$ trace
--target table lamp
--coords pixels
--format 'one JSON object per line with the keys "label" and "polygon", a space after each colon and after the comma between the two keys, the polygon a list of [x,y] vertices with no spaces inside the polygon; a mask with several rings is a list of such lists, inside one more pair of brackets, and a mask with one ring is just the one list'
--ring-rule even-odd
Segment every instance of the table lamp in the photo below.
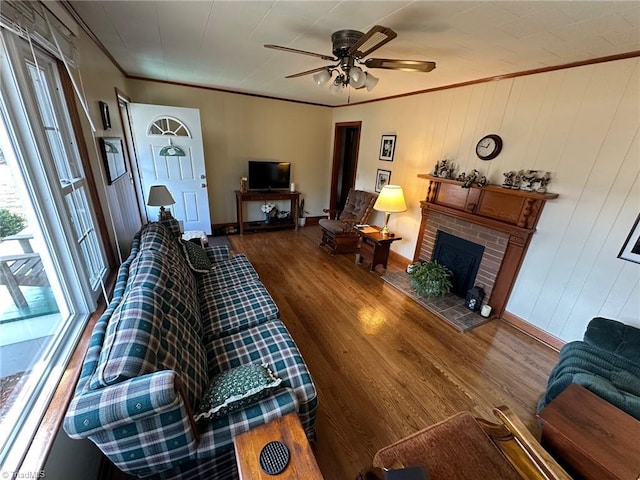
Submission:
{"label": "table lamp", "polygon": [[388,224],[389,217],[391,213],[397,213],[406,211],[407,209],[402,187],[397,185],[385,185],[382,189],[373,207],[374,210],[380,211],[385,213],[385,220],[381,233],[384,237],[389,235]]}
{"label": "table lamp", "polygon": [[168,212],[165,213],[165,205],[172,205],[176,203],[174,199],[169,191],[165,185],[155,185],[150,187],[149,195],[147,203],[148,206],[160,206],[159,216],[159,220],[162,220],[171,217],[171,214]]}

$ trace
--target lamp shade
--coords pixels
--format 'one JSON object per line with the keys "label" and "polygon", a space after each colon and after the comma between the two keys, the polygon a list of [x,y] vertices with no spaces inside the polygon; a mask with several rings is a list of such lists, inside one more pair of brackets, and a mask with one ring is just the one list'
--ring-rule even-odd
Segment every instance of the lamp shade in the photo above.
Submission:
{"label": "lamp shade", "polygon": [[397,185],[385,185],[382,189],[373,207],[375,210],[387,213],[397,213],[406,211],[407,209],[402,187]]}
{"label": "lamp shade", "polygon": [[366,75],[366,79],[364,85],[367,89],[369,92],[373,90],[377,84],[379,80],[378,78],[367,72]]}
{"label": "lamp shade", "polygon": [[324,69],[319,72],[313,75],[313,77],[312,77],[314,81],[317,85],[321,86],[327,83],[331,78],[331,74],[329,70],[328,69]]}
{"label": "lamp shade", "polygon": [[169,191],[165,185],[153,185],[150,189],[147,205],[150,206],[159,206],[172,205],[176,203],[174,199]]}
{"label": "lamp shade", "polygon": [[354,88],[362,88],[365,84],[366,80],[366,76],[365,72],[363,72],[361,68],[357,67],[352,67],[349,74],[350,78],[350,85]]}

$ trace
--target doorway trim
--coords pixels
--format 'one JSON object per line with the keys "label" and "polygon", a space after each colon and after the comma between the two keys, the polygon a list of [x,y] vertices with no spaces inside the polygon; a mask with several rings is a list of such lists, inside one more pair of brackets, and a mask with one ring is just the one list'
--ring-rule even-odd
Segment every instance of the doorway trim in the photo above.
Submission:
{"label": "doorway trim", "polygon": [[354,158],[351,159],[353,166],[353,174],[350,183],[351,187],[355,186],[355,182],[358,162],[360,137],[362,122],[359,121],[346,122],[336,123],[334,127],[334,146],[331,179],[330,202],[330,209],[337,209],[337,191],[340,166],[343,155],[342,146],[345,134],[348,128],[357,128],[357,134]]}

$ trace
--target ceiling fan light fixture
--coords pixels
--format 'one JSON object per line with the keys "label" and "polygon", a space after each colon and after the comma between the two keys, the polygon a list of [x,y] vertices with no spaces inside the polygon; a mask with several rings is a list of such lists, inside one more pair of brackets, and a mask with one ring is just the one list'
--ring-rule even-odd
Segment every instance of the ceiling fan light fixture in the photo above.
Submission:
{"label": "ceiling fan light fixture", "polygon": [[349,83],[352,87],[357,89],[361,88],[365,85],[366,79],[366,73],[362,71],[362,69],[358,67],[354,67],[350,69],[349,75],[349,79],[350,77]]}
{"label": "ceiling fan light fixture", "polygon": [[378,78],[367,72],[365,75],[366,75],[366,79],[364,83],[364,85],[367,89],[368,92],[370,92],[374,89],[377,84],[379,80]]}
{"label": "ceiling fan light fixture", "polygon": [[313,77],[312,77],[314,81],[318,86],[322,86],[326,84],[331,78],[331,74],[328,68],[327,68],[313,75]]}
{"label": "ceiling fan light fixture", "polygon": [[342,91],[342,85],[339,80],[339,76],[334,83],[332,83],[329,88],[330,93],[334,95],[339,95]]}

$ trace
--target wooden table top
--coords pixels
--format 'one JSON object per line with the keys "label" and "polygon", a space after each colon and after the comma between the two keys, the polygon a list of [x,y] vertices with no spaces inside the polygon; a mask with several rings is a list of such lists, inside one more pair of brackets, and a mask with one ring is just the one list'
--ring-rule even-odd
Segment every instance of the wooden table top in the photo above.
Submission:
{"label": "wooden table top", "polygon": [[357,228],[354,229],[359,235],[368,237],[377,242],[378,243],[390,243],[397,240],[401,240],[402,237],[394,235],[392,231],[390,236],[385,236],[380,233],[382,228],[374,225],[361,229]]}
{"label": "wooden table top", "polygon": [[[592,462],[606,471],[600,472],[608,478],[635,480],[640,477],[640,422],[634,418],[578,384],[572,383],[540,413],[539,417],[542,421],[545,428],[551,428],[555,434],[563,437],[562,442],[578,453],[583,460],[581,466],[575,466],[578,471],[587,463]],[[587,472],[585,478],[591,478]]]}
{"label": "wooden table top", "polygon": [[[303,479],[308,480],[323,479],[315,458],[303,429],[296,413],[292,413],[244,433],[235,437],[234,444],[240,479],[245,480],[258,480],[263,479],[294,480]],[[280,441],[288,447],[290,454],[289,462],[284,471],[276,476],[269,475],[262,471],[259,461],[259,455],[264,445],[275,440]]]}

